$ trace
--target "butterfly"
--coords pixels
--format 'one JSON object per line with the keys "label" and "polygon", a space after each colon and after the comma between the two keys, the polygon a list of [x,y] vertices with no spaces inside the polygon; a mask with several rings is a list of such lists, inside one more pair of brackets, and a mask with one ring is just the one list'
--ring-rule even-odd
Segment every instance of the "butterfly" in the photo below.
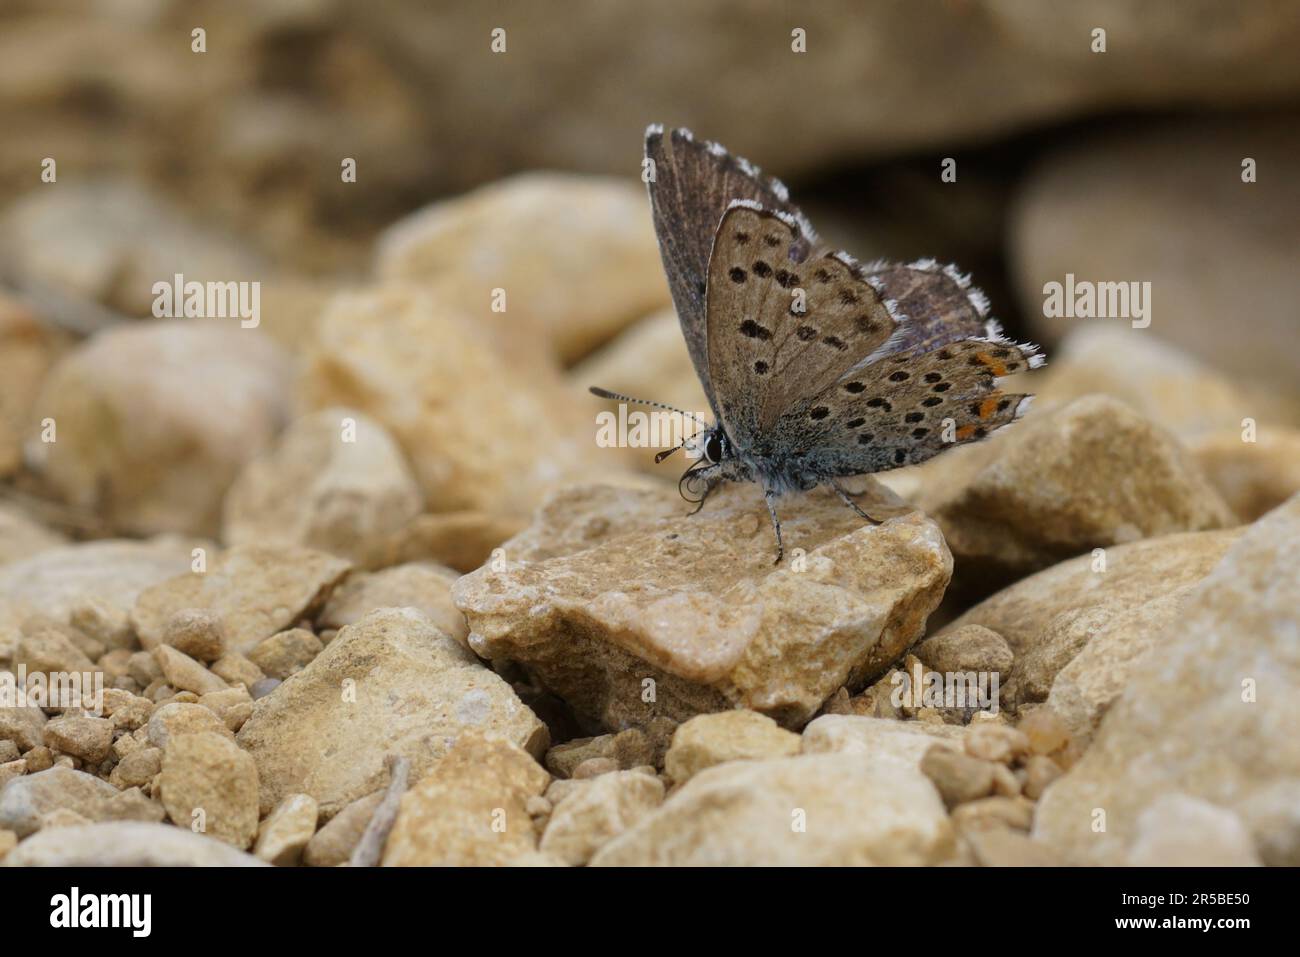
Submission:
{"label": "butterfly", "polygon": [[[644,169],[661,256],[688,351],[715,417],[695,437],[656,456],[656,463],[684,446],[702,453],[678,483],[684,498],[700,507],[721,481],[754,482],[762,488],[776,538],[778,564],[784,552],[777,502],[787,494],[827,485],[863,519],[875,523],[838,480],[922,462],[953,446],[978,441],[1023,416],[1033,396],[1000,392],[997,379],[1044,363],[1037,346],[1009,341],[989,314],[989,300],[956,267],[931,260],[863,263],[823,244],[782,183],[715,143],[697,140],[688,130],[651,125],[646,132]],[[665,405],[592,387],[593,395],[691,414]]]}

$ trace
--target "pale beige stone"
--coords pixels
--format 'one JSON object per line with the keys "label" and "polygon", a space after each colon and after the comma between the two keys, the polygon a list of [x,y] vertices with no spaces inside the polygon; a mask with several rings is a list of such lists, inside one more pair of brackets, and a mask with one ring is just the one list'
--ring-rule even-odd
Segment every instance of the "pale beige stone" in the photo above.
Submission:
{"label": "pale beige stone", "polygon": [[689,521],[676,491],[624,486],[575,486],[555,495],[539,511],[531,528],[503,546],[503,560],[458,579],[452,595],[470,623],[470,646],[483,657],[517,660],[577,711],[612,727],[642,725],[657,715],[681,720],[696,714],[746,706],[791,727],[802,726],[841,685],[862,682],[879,673],[919,635],[950,574],[949,556],[936,526],[867,479],[862,504],[887,522],[867,525],[830,492],[807,493],[782,502],[786,558],[774,567],[775,543],[761,494],[754,486],[723,485]]}
{"label": "pale beige stone", "polygon": [[247,849],[253,842],[258,830],[259,789],[257,767],[252,757],[242,750],[229,738],[212,732],[175,735],[169,740],[164,751],[159,785],[162,802],[171,821],[180,827],[191,828],[198,822],[203,833],[241,849]]}
{"label": "pale beige stone", "polygon": [[253,713],[240,730],[237,740],[256,759],[261,775],[263,810],[267,812],[290,793],[307,793],[317,800],[326,821],[353,800],[385,786],[384,756],[393,753],[410,759],[412,780],[422,777],[462,734],[475,730],[519,746],[540,757],[548,742],[546,728],[518,698],[509,685],[413,609],[379,609],[341,632],[308,667],[255,703]]}
{"label": "pale beige stone", "polygon": [[665,759],[665,771],[675,785],[683,784],[703,769],[730,761],[786,757],[799,753],[801,741],[799,735],[782,728],[770,718],[752,711],[734,710],[693,717],[677,727]]}

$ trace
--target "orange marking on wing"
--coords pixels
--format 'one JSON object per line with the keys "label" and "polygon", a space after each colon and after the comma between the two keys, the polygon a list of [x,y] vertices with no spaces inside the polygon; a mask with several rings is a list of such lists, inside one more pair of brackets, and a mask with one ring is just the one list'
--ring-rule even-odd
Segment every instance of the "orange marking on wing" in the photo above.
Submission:
{"label": "orange marking on wing", "polygon": [[990,397],[983,400],[980,406],[978,414],[981,419],[985,419],[993,415],[997,408],[999,400],[997,397]]}
{"label": "orange marking on wing", "polygon": [[960,441],[970,437],[976,431],[976,426],[970,424],[969,424],[958,427],[956,431],[956,438]]}
{"label": "orange marking on wing", "polygon": [[983,364],[990,369],[993,375],[999,377],[1008,375],[1008,371],[1003,363],[986,353],[981,352],[976,354],[976,358]]}

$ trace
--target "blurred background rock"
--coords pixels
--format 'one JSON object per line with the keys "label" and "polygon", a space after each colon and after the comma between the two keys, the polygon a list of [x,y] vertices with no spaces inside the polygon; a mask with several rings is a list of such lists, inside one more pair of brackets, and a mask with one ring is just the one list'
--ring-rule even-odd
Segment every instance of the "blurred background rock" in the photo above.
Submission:
{"label": "blurred background rock", "polygon": [[[580,388],[593,381],[698,407],[704,403],[674,326],[640,181],[640,140],[648,121],[688,126],[786,179],[825,236],[863,258],[935,256],[972,271],[1012,335],[1044,342],[1053,358],[1078,356],[1052,379],[1060,400],[1106,390],[1182,437],[1222,435],[1248,416],[1266,423],[1274,459],[1289,459],[1297,413],[1295,356],[1300,248],[1300,7],[1292,3],[985,0],[605,3],[289,0],[10,0],[0,11],[0,469],[15,488],[96,513],[97,531],[215,533],[225,489],[289,420],[327,408],[354,408],[393,438],[411,467],[428,511],[510,526],[556,481],[606,470],[652,471],[641,449],[592,457],[588,433],[595,404]],[[188,279],[261,281],[263,349],[159,327],[130,339],[104,327],[150,316],[151,284],[180,272]],[[1153,323],[1044,318],[1042,285],[1069,272],[1084,280],[1152,282]],[[1288,486],[1274,475],[1244,480],[1214,455],[1225,492],[1253,515]],[[58,456],[33,447],[34,428],[52,408],[73,417]],[[186,402],[179,393],[218,378],[244,401]],[[170,409],[145,434],[104,427],[152,407]],[[223,371],[249,357],[250,392]],[[57,160],[57,184],[40,182],[43,158]],[[940,162],[956,159],[957,182],[941,182]],[[1256,160],[1258,182],[1241,182],[1243,158]],[[493,288],[508,292],[508,312],[490,309]],[[206,53],[191,52],[191,30],[205,30]],[[343,159],[356,159],[356,183],[341,181]],[[791,51],[794,29],[806,30],[806,54]],[[505,28],[505,53],[490,48],[495,27]],[[1106,53],[1093,52],[1094,29],[1106,30]],[[163,375],[164,363],[186,363],[184,375]]]}

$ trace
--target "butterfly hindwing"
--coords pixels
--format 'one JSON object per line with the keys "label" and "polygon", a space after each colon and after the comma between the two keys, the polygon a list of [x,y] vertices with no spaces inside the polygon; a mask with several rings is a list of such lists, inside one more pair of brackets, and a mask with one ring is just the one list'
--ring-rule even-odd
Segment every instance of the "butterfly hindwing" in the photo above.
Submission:
{"label": "butterfly hindwing", "polygon": [[721,405],[718,410],[733,441],[749,450],[772,433],[783,413],[802,396],[820,391],[883,348],[898,331],[899,320],[849,256],[825,250],[813,252],[798,220],[779,210],[770,210],[752,202],[738,201],[723,215],[714,241],[707,281],[707,344],[710,378]]}
{"label": "butterfly hindwing", "polygon": [[982,291],[971,285],[969,275],[964,275],[953,265],[942,266],[934,259],[924,259],[905,264],[877,263],[865,267],[871,283],[888,299],[895,301],[900,312],[908,317],[906,327],[892,346],[894,351],[925,353],[946,343],[984,335],[988,319],[989,303]]}
{"label": "butterfly hindwing", "polygon": [[978,441],[1025,413],[1030,396],[1000,392],[996,380],[1042,364],[1036,349],[991,336],[950,342],[931,351],[898,353],[841,378],[829,388],[789,408],[777,429],[782,435],[803,431],[813,456],[813,467],[833,475],[849,475],[880,471],[921,462],[954,445]]}
{"label": "butterfly hindwing", "polygon": [[783,184],[766,176],[742,158],[733,156],[715,143],[696,140],[688,129],[665,130],[656,124],[647,130],[645,145],[648,187],[655,229],[674,304],[693,364],[714,410],[718,412],[715,385],[710,381],[706,329],[706,286],[710,253],[718,224],[733,200],[750,200],[787,214],[801,224],[801,232],[809,243],[816,239],[810,226],[790,200]]}

